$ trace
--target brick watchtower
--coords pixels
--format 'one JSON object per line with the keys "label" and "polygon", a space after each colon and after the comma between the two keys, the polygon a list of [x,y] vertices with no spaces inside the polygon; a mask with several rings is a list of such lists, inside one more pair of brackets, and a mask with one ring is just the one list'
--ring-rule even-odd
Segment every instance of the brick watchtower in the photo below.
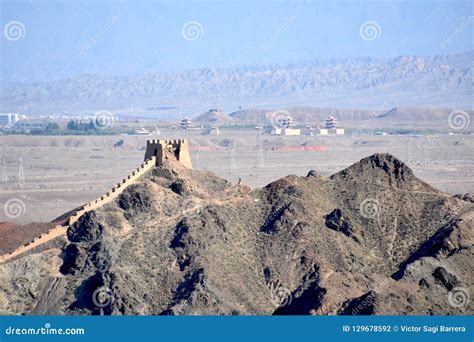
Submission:
{"label": "brick watchtower", "polygon": [[149,159],[150,157],[155,156],[156,158],[156,166],[161,166],[166,158],[166,152],[174,154],[177,160],[182,163],[186,167],[192,169],[192,165],[188,145],[188,141],[184,139],[180,140],[147,140],[147,146],[145,156],[145,160]]}

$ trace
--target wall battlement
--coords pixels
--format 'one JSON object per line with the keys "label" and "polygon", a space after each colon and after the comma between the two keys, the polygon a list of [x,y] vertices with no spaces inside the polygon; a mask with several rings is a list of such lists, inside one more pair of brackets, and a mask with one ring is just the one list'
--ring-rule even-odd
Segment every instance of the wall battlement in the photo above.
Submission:
{"label": "wall battlement", "polygon": [[145,156],[145,160],[146,160],[153,156],[156,157],[156,166],[162,166],[164,161],[167,157],[167,152],[175,155],[176,159],[186,167],[192,169],[192,165],[190,156],[189,151],[189,147],[187,139],[181,139],[179,140],[147,140],[147,146]]}
{"label": "wall battlement", "polygon": [[24,245],[16,248],[13,252],[0,256],[0,264],[11,259],[43,244],[55,238],[66,235],[67,230],[68,226],[57,226],[46,233],[42,234],[38,237],[34,238],[34,240],[29,242]]}
{"label": "wall battlement", "polygon": [[127,187],[135,182],[141,176],[154,167],[163,165],[163,161],[167,158],[167,152],[175,155],[178,161],[188,168],[192,168],[188,144],[188,140],[183,139],[179,140],[148,140],[145,156],[145,161],[123,179],[114,187],[99,198],[86,204],[69,217],[68,224],[64,226],[57,226],[54,228],[22,246],[19,247],[10,253],[0,256],[0,264],[60,236],[66,235],[68,227],[75,223],[81,217],[88,212],[99,208],[117,198]]}
{"label": "wall battlement", "polygon": [[132,184],[140,177],[156,165],[156,158],[152,156],[146,160],[138,167],[130,173],[115,186],[111,190],[107,192],[99,198],[93,201],[86,204],[79,210],[73,215],[69,219],[68,225],[74,224],[77,220],[87,212],[97,209],[110,202],[119,196],[128,186]]}
{"label": "wall battlement", "polygon": [[88,203],[83,206],[71,216],[69,218],[68,224],[64,226],[57,226],[22,246],[19,247],[12,252],[0,256],[0,264],[28,251],[60,236],[66,235],[67,229],[86,213],[99,208],[117,198],[128,186],[132,184],[141,176],[156,165],[156,158],[153,156],[146,160],[138,167],[130,173],[108,192],[97,199]]}

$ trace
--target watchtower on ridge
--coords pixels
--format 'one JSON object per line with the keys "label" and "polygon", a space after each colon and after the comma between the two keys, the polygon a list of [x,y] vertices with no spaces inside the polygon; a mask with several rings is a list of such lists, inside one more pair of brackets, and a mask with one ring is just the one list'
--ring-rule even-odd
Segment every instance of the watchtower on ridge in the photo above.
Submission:
{"label": "watchtower on ridge", "polygon": [[163,162],[166,158],[166,152],[174,154],[177,160],[181,163],[186,167],[192,169],[192,165],[188,146],[188,142],[185,138],[180,140],[147,140],[147,146],[145,156],[145,160],[147,160],[154,155],[156,158],[156,166],[162,166]]}

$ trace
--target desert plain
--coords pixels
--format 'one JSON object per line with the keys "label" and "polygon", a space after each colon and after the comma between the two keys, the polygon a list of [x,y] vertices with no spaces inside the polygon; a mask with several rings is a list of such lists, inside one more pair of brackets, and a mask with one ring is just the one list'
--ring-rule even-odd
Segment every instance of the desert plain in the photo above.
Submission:
{"label": "desert plain", "polygon": [[160,135],[141,136],[127,135],[99,136],[44,136],[10,135],[0,136],[0,161],[4,160],[0,173],[0,204],[14,198],[21,199],[25,206],[23,214],[13,219],[6,216],[2,205],[0,209],[0,221],[12,221],[16,223],[47,222],[89,201],[101,196],[143,161],[146,139],[189,139],[193,166],[197,170],[209,170],[234,183],[241,182],[253,187],[261,187],[288,174],[305,175],[312,169],[328,176],[343,169],[365,157],[377,153],[390,153],[406,163],[420,179],[447,193],[454,194],[474,192],[474,136],[469,134],[402,135],[288,136],[273,136],[254,129],[221,129],[219,135],[203,135],[201,131],[184,131],[162,130]]}

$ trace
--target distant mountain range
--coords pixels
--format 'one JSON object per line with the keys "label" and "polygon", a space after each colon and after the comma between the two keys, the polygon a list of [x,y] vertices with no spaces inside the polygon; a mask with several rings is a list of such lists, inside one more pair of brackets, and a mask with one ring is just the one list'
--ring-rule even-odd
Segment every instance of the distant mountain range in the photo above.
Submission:
{"label": "distant mountain range", "polygon": [[462,54],[438,56],[404,56],[386,59],[362,58],[353,58],[274,65],[248,66],[229,68],[212,68],[196,69],[175,73],[147,74],[128,77],[118,77],[87,75],[46,83],[22,84],[1,84],[0,111],[14,111],[30,115],[58,113],[92,113],[99,110],[108,110],[118,114],[152,117],[175,118],[184,115],[196,116],[216,107],[229,112],[242,108],[277,108],[291,106],[318,106],[322,107],[390,110],[394,107],[446,107],[454,109],[473,109],[473,97],[474,50]]}

